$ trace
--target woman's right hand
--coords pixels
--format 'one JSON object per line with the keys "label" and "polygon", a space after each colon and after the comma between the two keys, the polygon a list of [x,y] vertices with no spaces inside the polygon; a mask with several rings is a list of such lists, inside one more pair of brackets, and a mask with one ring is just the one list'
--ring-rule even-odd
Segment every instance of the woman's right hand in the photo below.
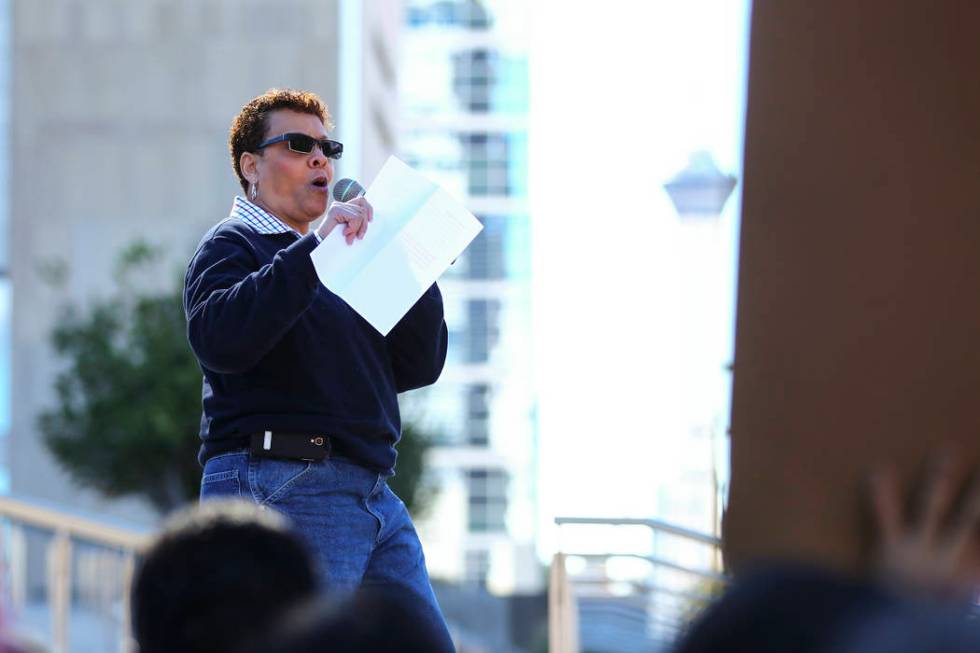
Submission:
{"label": "woman's right hand", "polygon": [[344,225],[343,233],[348,245],[352,244],[355,239],[363,239],[369,224],[373,219],[373,206],[363,197],[359,197],[347,202],[334,201],[328,209],[326,218],[318,230],[321,240],[326,238],[339,223]]}

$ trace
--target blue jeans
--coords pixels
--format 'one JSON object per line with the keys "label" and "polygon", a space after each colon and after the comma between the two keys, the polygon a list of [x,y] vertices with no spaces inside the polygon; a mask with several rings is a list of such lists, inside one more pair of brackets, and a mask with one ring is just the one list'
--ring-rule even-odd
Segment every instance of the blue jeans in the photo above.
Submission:
{"label": "blue jeans", "polygon": [[205,465],[201,488],[201,499],[234,496],[246,498],[279,511],[289,518],[314,555],[322,586],[331,593],[352,591],[362,585],[395,585],[410,593],[422,615],[433,631],[444,637],[446,651],[455,651],[429,580],[421,545],[405,505],[387,486],[386,477],[339,457],[313,462],[254,457],[246,449],[212,457]]}

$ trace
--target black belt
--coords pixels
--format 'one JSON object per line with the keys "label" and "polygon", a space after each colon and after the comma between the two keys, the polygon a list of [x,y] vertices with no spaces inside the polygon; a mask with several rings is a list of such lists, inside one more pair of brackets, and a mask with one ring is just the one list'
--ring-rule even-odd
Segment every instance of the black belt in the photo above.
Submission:
{"label": "black belt", "polygon": [[329,436],[319,434],[295,433],[276,431],[262,431],[248,434],[251,454],[256,456],[313,461],[319,461],[328,457],[332,450],[332,442]]}

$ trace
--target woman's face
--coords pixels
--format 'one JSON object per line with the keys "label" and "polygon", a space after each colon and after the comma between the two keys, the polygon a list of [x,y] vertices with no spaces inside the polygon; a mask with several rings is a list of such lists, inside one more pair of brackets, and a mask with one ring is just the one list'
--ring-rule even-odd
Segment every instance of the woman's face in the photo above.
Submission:
{"label": "woman's face", "polygon": [[[334,172],[331,159],[327,158],[318,146],[314,146],[311,153],[304,154],[291,151],[286,142],[279,142],[266,147],[258,154],[243,153],[242,168],[247,178],[258,182],[256,203],[301,233],[307,233],[310,224],[326,212],[328,201],[328,185],[332,180]],[[318,139],[327,138],[327,131],[318,116],[282,109],[268,113],[267,130],[264,141],[287,133],[302,133]],[[247,162],[248,157],[252,157],[253,163]]]}

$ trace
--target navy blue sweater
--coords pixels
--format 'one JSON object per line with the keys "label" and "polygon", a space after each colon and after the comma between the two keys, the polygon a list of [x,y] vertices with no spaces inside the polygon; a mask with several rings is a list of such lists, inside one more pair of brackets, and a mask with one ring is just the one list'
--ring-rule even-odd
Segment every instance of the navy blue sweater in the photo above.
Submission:
{"label": "navy blue sweater", "polygon": [[300,238],[296,233],[259,234],[240,219],[230,218],[216,225],[205,236],[189,264],[185,278],[184,299],[189,341],[204,373],[200,463],[217,454],[247,446],[247,433],[266,430],[330,435],[340,452],[367,467],[387,474],[394,470],[400,427],[397,393],[435,383],[445,362],[447,334],[440,291],[434,283],[386,338],[319,282],[310,255],[318,243],[312,232]]}

